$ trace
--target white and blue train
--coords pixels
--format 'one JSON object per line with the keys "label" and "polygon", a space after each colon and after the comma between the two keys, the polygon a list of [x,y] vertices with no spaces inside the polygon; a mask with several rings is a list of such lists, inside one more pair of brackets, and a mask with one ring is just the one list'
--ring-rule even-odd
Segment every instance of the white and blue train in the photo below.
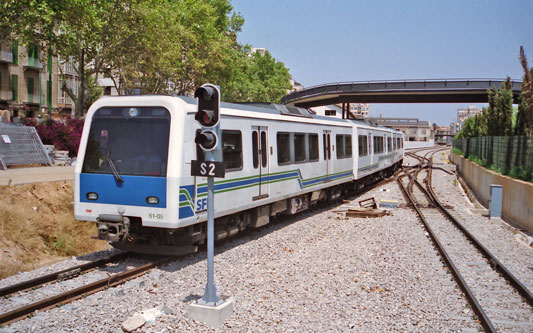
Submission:
{"label": "white and blue train", "polygon": [[[105,97],[94,103],[87,113],[75,170],[75,215],[77,219],[94,222],[98,225],[98,238],[108,240],[114,247],[143,253],[179,254],[193,251],[206,240],[207,200],[207,178],[191,176],[191,160],[199,159],[200,150],[194,142],[199,125],[194,118],[197,108],[196,99],[186,97],[153,96]],[[222,103],[220,126],[226,177],[215,179],[215,236],[217,240],[230,236],[249,227],[259,227],[268,223],[273,216],[284,214],[294,214],[322,201],[334,200],[344,193],[353,191],[392,173],[401,166],[403,158],[403,132],[372,125],[364,121],[349,120],[315,115],[305,109],[275,104],[238,104]]]}

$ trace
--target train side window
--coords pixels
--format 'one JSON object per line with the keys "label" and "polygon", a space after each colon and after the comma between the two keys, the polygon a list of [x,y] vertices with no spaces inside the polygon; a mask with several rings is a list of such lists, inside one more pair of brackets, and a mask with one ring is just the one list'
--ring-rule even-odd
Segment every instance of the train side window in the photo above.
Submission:
{"label": "train side window", "polygon": [[359,135],[358,138],[359,156],[367,156],[368,154],[368,143],[367,138],[369,138],[365,135]]}
{"label": "train side window", "polygon": [[257,131],[252,131],[252,147],[253,151],[252,152],[253,162],[253,166],[254,168],[258,168],[259,163],[258,150],[258,135]]}
{"label": "train side window", "polygon": [[261,132],[261,163],[263,168],[265,168],[267,165],[267,157],[268,157],[267,140],[266,133],[263,129]]}
{"label": "train side window", "polygon": [[374,144],[374,154],[382,153],[384,150],[384,140],[383,136],[376,136],[373,138]]}
{"label": "train side window", "polygon": [[291,134],[287,133],[278,132],[277,135],[277,146],[278,154],[277,152],[278,161],[278,165],[283,165],[290,164],[290,135]]}
{"label": "train side window", "polygon": [[387,150],[388,152],[392,151],[392,139],[391,137],[387,137]]}
{"label": "train side window", "polygon": [[318,161],[319,159],[319,151],[318,134],[309,134],[308,138],[309,150],[309,157],[310,161]]}
{"label": "train side window", "polygon": [[337,151],[336,153],[337,159],[341,159],[345,157],[344,148],[344,136],[342,135],[336,135],[336,141]]}
{"label": "train side window", "polygon": [[222,142],[223,158],[226,170],[227,172],[233,171],[242,170],[242,135],[240,131],[230,130],[222,130]]}
{"label": "train side window", "polygon": [[294,145],[295,163],[299,163],[306,162],[305,138],[305,134],[299,133],[295,133],[294,136],[294,141],[293,139]]}
{"label": "train side window", "polygon": [[352,144],[351,135],[346,135],[344,136],[345,146],[345,156],[348,158],[352,157]]}
{"label": "train side window", "polygon": [[324,160],[327,160],[327,143],[326,134],[323,134],[323,148],[324,156]]}

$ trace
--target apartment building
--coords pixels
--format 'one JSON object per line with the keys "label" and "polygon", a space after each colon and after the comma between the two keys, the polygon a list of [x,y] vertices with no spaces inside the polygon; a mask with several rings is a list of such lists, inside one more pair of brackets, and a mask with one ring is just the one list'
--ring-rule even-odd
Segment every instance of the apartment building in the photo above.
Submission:
{"label": "apartment building", "polygon": [[48,117],[58,118],[71,114],[73,109],[73,102],[62,89],[64,81],[68,87],[75,89],[79,83],[78,75],[71,64],[58,58],[50,58],[45,65],[39,60],[48,58],[42,55],[40,50],[35,46],[21,46],[16,43],[0,42],[0,110],[8,110],[12,117]]}

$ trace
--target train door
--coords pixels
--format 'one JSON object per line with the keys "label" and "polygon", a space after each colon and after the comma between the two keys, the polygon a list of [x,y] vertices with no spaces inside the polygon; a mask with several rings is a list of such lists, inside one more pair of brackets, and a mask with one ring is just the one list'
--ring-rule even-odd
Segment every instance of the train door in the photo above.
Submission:
{"label": "train door", "polygon": [[331,131],[329,130],[324,130],[323,133],[323,143],[324,159],[326,166],[326,178],[328,182],[329,180],[329,175],[333,172],[332,167],[332,162],[331,157],[332,153],[331,148]]}
{"label": "train door", "polygon": [[268,129],[266,126],[252,126],[252,131],[253,167],[258,177],[258,193],[252,198],[255,200],[265,198],[269,196],[269,186],[268,182],[269,170]]}

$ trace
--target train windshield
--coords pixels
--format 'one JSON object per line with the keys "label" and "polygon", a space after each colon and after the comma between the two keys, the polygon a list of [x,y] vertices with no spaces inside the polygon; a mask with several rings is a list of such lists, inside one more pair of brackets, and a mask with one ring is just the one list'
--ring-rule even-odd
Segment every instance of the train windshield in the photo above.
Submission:
{"label": "train windshield", "polygon": [[170,121],[170,114],[167,109],[160,107],[110,107],[97,110],[93,117],[90,130],[82,169],[82,173],[95,173],[114,174],[117,179],[122,181],[121,175],[155,176],[162,177],[166,176],[169,143]]}

